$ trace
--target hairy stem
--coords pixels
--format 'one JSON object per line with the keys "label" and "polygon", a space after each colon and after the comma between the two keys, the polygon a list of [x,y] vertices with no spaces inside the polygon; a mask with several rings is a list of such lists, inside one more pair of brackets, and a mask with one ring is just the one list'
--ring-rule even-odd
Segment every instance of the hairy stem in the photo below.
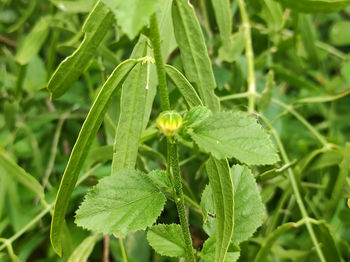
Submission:
{"label": "hairy stem", "polygon": [[163,111],[170,110],[170,105],[168,93],[164,63],[162,58],[160,42],[160,36],[158,27],[157,16],[155,12],[151,17],[150,22],[150,39],[152,43],[157,72],[159,85],[159,90],[161,103],[161,107]]}
{"label": "hairy stem", "polygon": [[248,80],[247,78],[248,86],[248,109],[249,113],[253,113],[255,110],[256,88],[256,83],[254,69],[254,55],[252,45],[251,31],[251,27],[244,0],[238,0],[238,4],[241,16],[242,21],[242,25],[245,41],[245,53],[247,62]]}
{"label": "hairy stem", "polygon": [[170,166],[170,170],[172,175],[173,181],[174,193],[174,197],[177,208],[184,239],[185,243],[186,253],[186,257],[187,261],[192,262],[190,261],[195,261],[192,244],[191,236],[189,230],[189,226],[185,210],[184,197],[182,189],[182,182],[179,167],[177,144],[178,143],[174,142],[168,141],[168,145],[170,153],[170,163],[167,164]]}

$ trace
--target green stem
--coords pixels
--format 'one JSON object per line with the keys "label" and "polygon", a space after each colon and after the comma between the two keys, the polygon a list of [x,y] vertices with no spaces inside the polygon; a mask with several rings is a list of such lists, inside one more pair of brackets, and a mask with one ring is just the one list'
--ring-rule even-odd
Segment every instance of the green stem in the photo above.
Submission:
{"label": "green stem", "polygon": [[118,238],[121,250],[123,261],[124,262],[128,262],[126,253],[123,241],[123,239],[119,237],[120,238]]}
{"label": "green stem", "polygon": [[256,88],[256,83],[254,70],[254,55],[252,45],[251,31],[251,27],[244,0],[238,0],[238,3],[242,20],[242,25],[245,41],[245,53],[247,62],[248,78],[247,80],[248,84],[248,109],[249,113],[253,113],[255,110]]}
{"label": "green stem", "polygon": [[19,100],[20,96],[21,96],[22,90],[23,85],[27,70],[27,65],[19,65],[19,69],[18,76],[16,82],[15,90],[14,95],[15,100]]}
{"label": "green stem", "polygon": [[177,146],[177,142],[168,141],[168,145],[170,153],[170,163],[167,163],[170,167],[173,180],[174,193],[174,197],[178,212],[182,231],[185,243],[186,259],[189,262],[195,261],[192,244],[191,236],[189,230],[189,226],[185,210],[184,197],[182,189],[182,182],[179,168],[178,153]]}
{"label": "green stem", "polygon": [[[295,175],[292,169],[288,167],[288,176],[291,183],[294,194],[299,208],[303,219],[304,219],[305,223],[305,225],[308,231],[312,241],[314,245],[319,258],[321,262],[326,262],[326,260],[319,244],[311,223],[300,193]],[[289,163],[290,162],[286,152],[282,143],[276,131],[266,118],[262,115],[260,115],[260,116],[270,130],[272,134],[276,141],[278,147],[280,151],[282,158],[285,163]]]}
{"label": "green stem", "polygon": [[150,39],[152,43],[153,49],[158,78],[159,86],[159,90],[161,103],[161,107],[163,111],[170,110],[170,103],[168,93],[164,63],[162,58],[160,42],[160,36],[158,27],[157,16],[155,12],[151,17],[150,22]]}

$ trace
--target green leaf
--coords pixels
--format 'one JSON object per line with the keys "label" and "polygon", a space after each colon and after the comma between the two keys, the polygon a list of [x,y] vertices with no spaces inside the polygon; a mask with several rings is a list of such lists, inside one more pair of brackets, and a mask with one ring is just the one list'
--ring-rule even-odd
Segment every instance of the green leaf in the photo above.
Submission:
{"label": "green leaf", "polygon": [[[240,165],[234,165],[231,169],[231,174],[234,191],[234,200],[235,204],[234,209],[234,226],[232,240],[237,245],[242,242],[248,240],[256,230],[262,224],[265,213],[265,209],[261,199],[259,191],[253,175],[248,167]],[[215,214],[218,207],[213,205],[213,192],[210,187],[206,187],[202,195],[201,204],[202,209],[205,216],[204,229],[210,236],[215,234],[215,229],[212,227],[215,220]]]}
{"label": "green leaf", "polygon": [[221,112],[208,117],[207,119],[198,126],[194,128],[190,134],[192,138],[198,145],[201,149],[211,154],[218,159],[223,159],[227,157],[234,157],[243,163],[255,165],[262,164],[272,164],[279,160],[275,147],[267,134],[254,118],[250,117],[246,114],[238,111],[239,112]]}
{"label": "green leaf", "polygon": [[174,0],[175,3],[172,7],[172,13],[175,37],[179,47],[183,66],[187,77],[197,90],[205,106],[207,106],[212,112],[218,112],[220,108],[219,98],[215,95],[214,90],[216,86],[215,80],[210,61],[204,39],[201,29],[193,8],[187,0]]}
{"label": "green leaf", "polygon": [[169,177],[165,171],[159,170],[154,170],[149,173],[148,174],[148,175],[153,182],[160,188],[171,193],[172,189],[171,183]]}
{"label": "green leaf", "polygon": [[223,44],[223,45],[228,47],[232,44],[230,39],[232,30],[232,19],[231,4],[229,0],[212,0],[213,9],[214,9],[215,16],[219,29],[221,40]]}
{"label": "green leaf", "polygon": [[[203,259],[210,261],[216,261],[215,259],[216,247],[215,242],[216,244],[216,236],[214,235],[208,238],[204,243],[200,255]],[[232,244],[230,244],[227,253],[227,255],[224,261],[227,262],[233,262],[237,261],[240,255],[240,251],[238,247],[237,247]]]}
{"label": "green leaf", "polygon": [[61,0],[50,0],[50,2],[54,4],[56,7],[65,12],[74,13],[83,13],[88,12],[92,9],[96,2],[96,0],[77,0],[73,1]]}
{"label": "green leaf", "polygon": [[274,244],[282,234],[283,234],[290,229],[296,227],[295,223],[289,222],[291,223],[286,223],[280,226],[270,234],[268,236],[264,241],[257,254],[254,260],[254,262],[263,262],[267,261],[269,252]]}
{"label": "green leaf", "polygon": [[138,60],[127,60],[117,66],[105,83],[97,96],[80,131],[78,138],[74,146],[64,173],[61,182],[59,190],[57,194],[51,226],[51,234],[50,232],[52,246],[57,254],[61,255],[61,236],[62,228],[66,211],[69,201],[69,199],[73,191],[89,149],[103,120],[105,114],[111,99],[121,85],[130,70],[134,67]]}
{"label": "green leaf", "polygon": [[349,26],[350,28],[350,23],[349,21],[341,20],[336,22],[332,25],[332,26],[330,30],[329,37],[332,44],[339,46],[345,46],[350,45],[350,33]]}
{"label": "green leaf", "polygon": [[35,25],[31,32],[27,35],[23,43],[21,44],[15,57],[15,59],[19,64],[24,65],[28,63],[33,57],[37,55],[45,41],[49,32],[49,28],[51,23],[51,17],[47,17],[45,16],[40,19]]}
{"label": "green leaf", "polygon": [[163,225],[165,224],[159,224],[154,226],[153,226],[148,230],[147,235],[147,239],[149,243],[154,249],[158,253],[163,256],[176,257],[185,257],[185,244],[182,233],[181,226],[177,224]]}
{"label": "green leaf", "polygon": [[321,12],[328,13],[337,12],[345,8],[350,5],[350,0],[297,0],[299,1],[291,0],[277,0],[280,2],[286,7],[293,9],[300,12],[311,13],[317,13]]}
{"label": "green leaf", "polygon": [[232,239],[234,243],[238,244],[248,239],[261,225],[263,221],[265,213],[265,208],[263,204],[261,199],[259,190],[254,177],[250,169],[246,166],[239,165],[235,165],[231,167],[232,182],[234,186],[235,192],[235,226]]}
{"label": "green leaf", "polygon": [[204,121],[212,114],[210,110],[206,107],[202,106],[199,106],[192,108],[184,115],[184,119],[183,120],[185,124],[186,127],[194,128],[198,126]]}
{"label": "green leaf", "polygon": [[160,6],[161,0],[130,0],[126,1],[122,0],[102,0],[111,10],[114,14],[118,24],[126,35],[132,40],[140,31],[144,26],[148,25],[150,16],[157,11]]}
{"label": "green leaf", "polygon": [[51,94],[51,98],[57,98],[64,94],[80,76],[82,74],[88,63],[95,53],[97,48],[112,25],[113,19],[113,15],[105,5],[99,2],[90,13],[85,22],[83,29],[85,33],[84,39],[72,55],[63,60],[51,77],[47,87]]}
{"label": "green leaf", "polygon": [[332,191],[331,195],[331,199],[329,201],[327,209],[327,212],[332,216],[339,202],[339,201],[342,197],[343,190],[345,186],[347,183],[347,179],[349,175],[350,165],[350,143],[346,143],[344,151],[344,155],[343,159],[339,165],[339,170],[338,175],[335,179],[335,182]]}
{"label": "green leaf", "polygon": [[206,164],[206,171],[208,175],[214,199],[216,212],[216,244],[215,261],[221,262],[225,260],[228,248],[230,244],[233,231],[234,223],[234,195],[232,182],[231,178],[230,171],[227,160],[218,160],[212,157],[210,157]]}
{"label": "green leaf", "polygon": [[98,234],[94,234],[94,235],[88,237],[83,240],[79,245],[73,252],[70,256],[68,260],[68,262],[86,262],[92,251],[95,245],[96,241],[98,237]]}
{"label": "green leaf", "polygon": [[303,45],[307,53],[307,57],[310,62],[314,68],[318,68],[319,66],[319,60],[317,51],[315,43],[317,42],[316,33],[313,24],[312,25],[311,15],[301,14],[299,17],[299,28]]}
{"label": "green leaf", "polygon": [[154,223],[163,209],[166,199],[149,177],[145,174],[135,170],[121,170],[112,175],[104,178],[88,192],[83,202],[76,213],[76,224],[87,229],[105,234],[115,234],[118,236],[124,236],[129,233],[144,229]]}
{"label": "green leaf", "polygon": [[269,29],[274,32],[277,32],[283,28],[284,22],[283,11],[281,6],[277,1],[273,0],[265,0],[262,8],[261,15],[267,24]]}
{"label": "green leaf", "polygon": [[166,73],[170,79],[178,89],[184,98],[190,108],[196,106],[203,105],[203,104],[196,91],[191,84],[180,71],[179,71],[174,67],[166,64],[165,67]]}
{"label": "green leaf", "polygon": [[226,44],[225,46],[221,46],[219,49],[219,58],[223,61],[231,62],[235,61],[238,57],[243,51],[245,46],[244,31],[245,30],[240,29],[239,31],[234,34],[230,36],[230,44]]}
{"label": "green leaf", "polygon": [[316,224],[314,228],[317,238],[321,243],[321,247],[326,261],[338,262],[342,262],[343,261],[340,255],[337,244],[334,237],[336,234],[330,227],[327,223],[323,221],[323,222]]}
{"label": "green leaf", "polygon": [[350,88],[348,88],[337,94],[329,95],[319,95],[321,96],[303,98],[296,101],[294,102],[297,103],[321,103],[334,101],[344,97],[350,94]]}
{"label": "green leaf", "polygon": [[[146,88],[147,84],[147,64],[139,63],[131,71],[122,86],[121,102],[120,115],[117,128],[114,145],[112,168],[112,173],[114,173],[118,170],[123,169],[134,169],[137,157],[139,143],[144,124],[144,118],[146,107],[146,101],[148,89]],[[139,42],[135,47],[131,57],[141,57],[147,55],[147,43],[145,37],[141,37]]]}
{"label": "green leaf", "polygon": [[18,165],[8,156],[0,148],[0,164],[3,168],[5,171],[5,173],[20,183],[42,199],[44,199],[44,191],[42,187],[38,181],[37,180]]}

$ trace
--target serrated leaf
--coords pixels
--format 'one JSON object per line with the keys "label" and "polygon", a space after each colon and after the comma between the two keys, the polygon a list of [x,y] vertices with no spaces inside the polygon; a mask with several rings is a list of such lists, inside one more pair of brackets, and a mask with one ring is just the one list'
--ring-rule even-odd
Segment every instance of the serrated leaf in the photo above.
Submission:
{"label": "serrated leaf", "polygon": [[187,78],[194,86],[198,92],[205,106],[207,106],[212,112],[218,112],[220,108],[219,98],[215,95],[214,90],[216,86],[215,80],[210,61],[204,39],[199,23],[196,17],[194,9],[188,0],[175,0],[172,9],[172,13],[175,37],[179,47],[182,62]]}
{"label": "serrated leaf", "polygon": [[27,188],[35,194],[42,199],[44,198],[44,191],[42,187],[38,181],[32,176],[29,174],[22,168],[18,165],[9,157],[3,152],[1,148],[0,149],[0,164],[3,168],[5,170],[5,174],[9,175],[9,176],[17,181]]}
{"label": "serrated leaf", "polygon": [[[234,190],[234,226],[232,240],[236,245],[250,238],[256,230],[262,224],[265,213],[265,209],[261,199],[259,191],[253,175],[247,166],[235,165],[231,169],[231,173]],[[204,215],[206,216],[204,226],[203,226],[207,234],[211,236],[215,234],[216,230],[213,226],[215,222],[216,206],[213,205],[213,196],[212,189],[207,186],[202,194],[201,205]]]}
{"label": "serrated leaf", "polygon": [[280,226],[270,234],[268,236],[264,241],[257,254],[255,257],[254,262],[263,262],[267,261],[268,255],[273,245],[278,239],[280,236],[290,229],[296,227],[295,223],[289,222],[291,223],[286,223]]}
{"label": "serrated leaf", "polygon": [[169,65],[165,65],[166,74],[174,84],[179,90],[182,95],[190,108],[196,106],[204,105],[203,104],[196,91],[191,84],[180,71],[179,71],[174,67]]}
{"label": "serrated leaf", "polygon": [[272,164],[279,160],[275,147],[267,134],[255,119],[242,112],[222,112],[210,116],[190,133],[191,137],[198,145],[201,149],[211,154],[218,159],[223,159],[227,157],[234,157],[243,163],[255,165],[262,164]]}
{"label": "serrated leaf", "polygon": [[79,245],[73,252],[70,256],[68,260],[68,262],[86,262],[92,251],[95,245],[96,241],[98,237],[98,234],[94,234],[94,235],[88,237],[83,240]]}
{"label": "serrated leaf", "polygon": [[153,224],[162,211],[166,198],[147,175],[141,172],[134,170],[121,170],[111,176],[103,178],[99,183],[88,192],[83,202],[76,213],[76,224],[87,229],[105,234],[114,234],[118,236],[124,236],[129,233],[144,229]]}
{"label": "serrated leaf", "polygon": [[166,224],[159,224],[154,226],[153,226],[148,230],[147,235],[147,239],[149,243],[158,254],[171,257],[185,257],[185,244],[182,231],[180,225],[176,224],[164,225]]}
{"label": "serrated leaf", "polygon": [[171,192],[172,188],[170,180],[166,172],[161,170],[154,170],[149,173],[148,174],[148,175],[153,182],[160,188],[167,191]]}
{"label": "serrated leaf", "polygon": [[159,8],[161,1],[159,0],[127,0],[129,1],[121,0],[102,0],[111,10],[114,14],[117,21],[124,33],[126,33],[131,40],[137,35],[142,28],[148,24],[150,16]]}
{"label": "serrated leaf", "polygon": [[210,157],[205,166],[209,179],[213,195],[215,205],[216,213],[216,242],[215,261],[221,262],[225,260],[227,253],[228,248],[230,244],[233,231],[234,223],[234,194],[230,171],[227,160],[218,160],[212,157]]}
{"label": "serrated leaf", "polygon": [[291,0],[277,0],[280,2],[285,6],[300,12],[311,13],[317,13],[321,12],[328,13],[337,12],[345,8],[350,5],[350,1],[348,0],[297,0],[299,1]]}
{"label": "serrated leaf", "polygon": [[83,30],[85,33],[84,39],[74,53],[61,62],[51,77],[47,86],[52,98],[57,98],[64,94],[80,76],[82,74],[88,63],[95,53],[97,48],[110,28],[113,21],[113,15],[103,3],[98,2],[87,18],[84,25]]}
{"label": "serrated leaf", "polygon": [[235,226],[233,235],[232,240],[234,243],[238,244],[248,239],[261,225],[263,221],[265,213],[265,208],[263,204],[261,199],[259,190],[255,181],[253,174],[247,166],[235,165],[231,167],[232,182],[234,186],[235,192]]}
{"label": "serrated leaf", "polygon": [[75,187],[78,177],[91,145],[103,120],[105,114],[112,97],[113,97],[129,72],[135,65],[139,61],[130,59],[118,65],[104,84],[97,96],[85,120],[71,154],[60,184],[59,190],[56,197],[54,211],[52,219],[50,236],[52,245],[56,253],[60,255],[62,251],[61,244],[61,234],[66,212],[70,197]]}
{"label": "serrated leaf", "polygon": [[[200,256],[204,259],[210,261],[216,261],[215,259],[216,247],[215,245],[216,241],[216,237],[217,236],[213,235],[206,240],[203,245]],[[230,244],[227,253],[227,255],[224,261],[227,262],[233,262],[237,261],[240,255],[240,251],[238,247],[237,247],[232,244]]]}
{"label": "serrated leaf", "polygon": [[51,17],[42,17],[36,24],[32,30],[26,37],[24,41],[19,48],[17,54],[16,53],[15,59],[19,64],[24,65],[28,63],[33,57],[37,55],[45,41],[49,32],[49,27],[52,21]]}

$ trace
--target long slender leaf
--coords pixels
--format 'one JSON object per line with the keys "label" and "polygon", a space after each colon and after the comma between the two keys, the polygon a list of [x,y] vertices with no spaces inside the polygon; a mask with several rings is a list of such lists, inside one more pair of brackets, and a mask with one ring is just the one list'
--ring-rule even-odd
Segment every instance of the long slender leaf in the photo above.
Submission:
{"label": "long slender leaf", "polygon": [[94,247],[99,234],[95,233],[95,234],[84,239],[79,245],[73,252],[70,256],[68,260],[68,262],[86,262]]}
{"label": "long slender leaf", "polygon": [[49,32],[49,28],[51,21],[51,17],[42,17],[37,23],[29,34],[28,34],[23,43],[18,50],[18,51],[15,58],[18,63],[22,65],[28,64],[31,59],[35,56],[37,55],[45,41],[47,36]]}
{"label": "long slender leaf", "polygon": [[215,95],[214,90],[216,86],[215,80],[203,35],[201,31],[200,25],[196,17],[194,9],[187,0],[174,0],[175,3],[172,7],[172,12],[175,36],[177,42],[180,49],[182,63],[187,77],[197,90],[205,106],[207,106],[212,112],[218,112],[220,108],[219,100],[217,96]]}
{"label": "long slender leaf", "polygon": [[101,124],[110,101],[113,96],[121,85],[130,70],[134,67],[138,60],[128,60],[118,65],[103,86],[93,104],[86,119],[85,120],[71,154],[69,160],[62,178],[59,190],[56,199],[53,216],[51,224],[51,234],[50,232],[52,246],[57,254],[61,255],[62,251],[61,244],[61,237],[62,227],[64,223],[64,219],[70,196],[73,191],[86,156],[96,134]]}
{"label": "long slender leaf", "polygon": [[166,73],[170,79],[179,90],[182,95],[190,108],[197,106],[203,105],[203,104],[197,93],[193,87],[188,81],[182,73],[174,67],[169,65],[165,65],[165,67]]}
{"label": "long slender leaf", "polygon": [[47,87],[50,93],[52,98],[57,98],[64,94],[80,76],[83,72],[89,60],[90,60],[109,29],[113,21],[113,15],[103,3],[99,2],[91,12],[85,22],[83,29],[85,33],[84,39],[80,45],[71,56],[67,57],[58,67],[50,79]]}
{"label": "long slender leaf", "polygon": [[232,18],[231,5],[229,0],[211,0],[214,9],[216,20],[219,28],[221,39],[222,42],[225,47],[229,49],[229,48],[231,41],[230,41],[232,29]]}
{"label": "long slender leaf", "polygon": [[[140,137],[144,127],[144,119],[146,108],[148,88],[147,87],[147,64],[137,64],[132,70],[123,84],[122,89],[121,102],[120,117],[118,123],[114,145],[112,168],[112,174],[119,170],[124,168],[131,169],[135,168]],[[139,57],[147,55],[147,42],[146,38],[142,36],[135,47],[131,57]]]}
{"label": "long slender leaf", "polygon": [[39,197],[43,199],[44,197],[44,191],[39,182],[18,165],[11,159],[0,149],[0,164],[3,168],[4,169],[6,174],[13,178],[27,188],[37,195]]}
{"label": "long slender leaf", "polygon": [[215,261],[222,262],[220,261],[225,261],[226,254],[231,241],[232,233],[233,235],[234,219],[234,193],[232,181],[230,173],[230,169],[227,160],[217,160],[211,156],[206,164],[206,169],[209,179],[212,190],[215,204],[216,212],[216,248]]}

